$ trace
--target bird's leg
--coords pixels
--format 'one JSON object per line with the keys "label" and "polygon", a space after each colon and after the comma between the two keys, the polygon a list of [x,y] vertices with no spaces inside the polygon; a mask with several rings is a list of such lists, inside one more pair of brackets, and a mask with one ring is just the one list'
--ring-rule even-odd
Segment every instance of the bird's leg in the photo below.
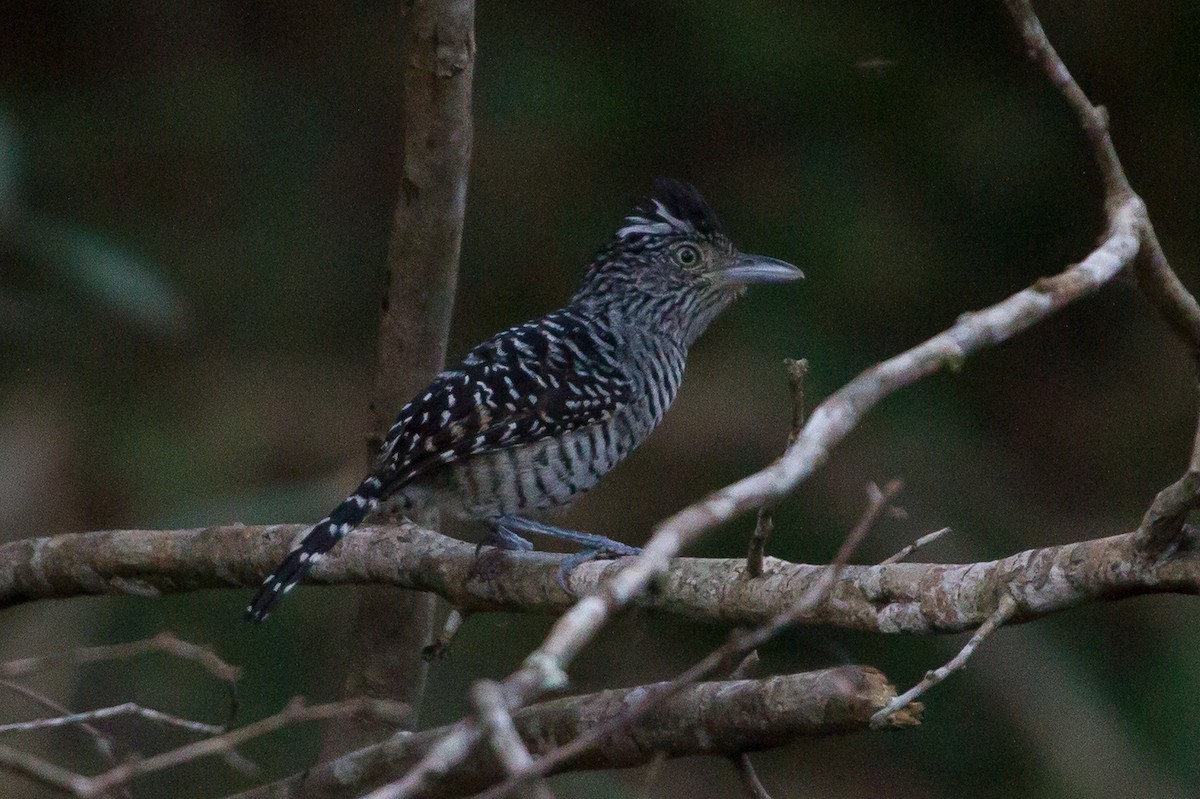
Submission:
{"label": "bird's leg", "polygon": [[534,549],[533,543],[522,537],[500,521],[506,517],[498,517],[487,522],[488,532],[476,547],[476,557],[484,546],[493,546],[500,550],[519,551],[529,551]]}
{"label": "bird's leg", "polygon": [[509,537],[524,544],[526,549],[533,546],[518,533],[540,535],[559,539],[581,546],[582,550],[562,560],[557,576],[557,582],[567,593],[573,593],[568,586],[569,575],[581,564],[596,558],[634,556],[641,554],[641,549],[598,535],[569,530],[513,515],[503,515],[490,521],[489,526],[493,535]]}
{"label": "bird's leg", "polygon": [[630,556],[640,554],[640,548],[630,546],[603,536],[565,529],[510,514],[497,517],[491,521],[493,530],[501,530],[524,542],[518,534],[531,534],[557,538],[590,549],[615,556]]}

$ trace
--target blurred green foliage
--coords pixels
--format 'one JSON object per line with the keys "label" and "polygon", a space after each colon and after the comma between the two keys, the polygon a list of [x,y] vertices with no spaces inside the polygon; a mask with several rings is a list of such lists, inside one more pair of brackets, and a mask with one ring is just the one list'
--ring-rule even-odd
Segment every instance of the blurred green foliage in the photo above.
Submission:
{"label": "blurred green foliage", "polygon": [[[361,469],[383,260],[400,167],[400,4],[87,2],[9,4],[0,39],[0,517],[7,537],[111,527],[312,520],[343,494]],[[474,161],[452,351],[561,303],[635,195],[660,173],[697,182],[742,247],[796,262],[810,277],[803,286],[752,293],[697,346],[678,406],[649,444],[564,518],[578,527],[640,541],[657,519],[777,455],[786,435],[788,395],[780,359],[808,357],[811,403],[870,365],[1085,255],[1103,229],[1099,184],[1086,144],[1064,104],[1026,58],[998,3],[554,3],[483,2],[478,10]],[[1125,277],[1027,335],[888,400],[779,513],[772,554],[811,561],[827,560],[861,509],[865,481],[905,477],[907,519],[886,521],[861,556],[878,559],[937,526],[956,529],[929,557],[966,561],[1132,529],[1152,495],[1184,467],[1196,409],[1187,355]],[[773,796],[1127,796],[1194,795],[1200,788],[1200,736],[1188,713],[1200,699],[1194,602],[1159,598],[1081,610],[994,637],[972,668],[929,695],[925,727],[911,732],[805,743],[760,758]],[[1200,18],[1189,3],[1038,3],[1051,38],[1092,99],[1109,107],[1116,146],[1176,268],[1194,289],[1200,244]],[[149,600],[84,600],[5,612],[4,658],[173,630],[244,665],[243,718],[271,713],[294,693],[324,699],[338,692],[348,616],[339,591],[306,588],[263,630],[242,625],[237,591]],[[720,640],[723,632],[633,613],[610,628],[577,665],[580,689],[664,678]],[[62,676],[58,694],[80,708],[130,700],[210,720],[223,718],[221,690],[188,668],[156,659]],[[447,662],[434,666],[424,723],[457,718],[471,678],[506,674],[545,631],[547,619],[474,617]],[[945,658],[954,643],[797,629],[763,652],[771,671],[850,661],[874,664],[905,685]],[[736,779],[724,763],[667,764],[650,796],[733,795]],[[142,784],[140,796],[208,797],[248,784],[223,766],[204,763]],[[276,775],[310,763],[319,732],[309,727],[258,742],[245,750]],[[627,796],[642,780],[637,774],[577,775],[558,781],[559,796]],[[744,519],[696,547],[703,555],[740,555],[752,521]],[[154,752],[174,735],[134,721],[118,729],[131,748]],[[99,767],[76,738],[64,738],[56,756],[83,769]],[[5,797],[27,787],[0,773]]]}

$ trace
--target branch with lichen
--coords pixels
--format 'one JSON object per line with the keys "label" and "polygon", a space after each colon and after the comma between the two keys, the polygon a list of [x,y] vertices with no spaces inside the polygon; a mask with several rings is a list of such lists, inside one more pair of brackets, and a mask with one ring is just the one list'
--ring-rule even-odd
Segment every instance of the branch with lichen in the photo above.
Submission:
{"label": "branch with lichen", "polygon": [[[777,747],[802,738],[868,730],[871,717],[895,697],[895,689],[881,672],[869,667],[851,666],[760,679],[694,683],[619,733],[607,736],[585,754],[554,771],[625,768],[649,764],[659,752],[670,758],[700,755],[728,755]],[[301,786],[310,797],[353,796],[402,775],[448,732],[446,727],[410,734],[403,734],[273,784],[257,788],[228,799],[257,799],[296,796]],[[512,723],[527,751],[536,758],[613,721],[621,719],[631,701],[662,686],[648,685],[565,698],[533,705],[511,713]],[[417,795],[427,797],[463,796],[478,791],[502,779],[506,771],[485,740],[478,749],[473,749],[432,789]],[[892,717],[890,727],[904,727],[919,723],[919,706]]]}
{"label": "branch with lichen", "polygon": [[[1142,556],[1136,532],[1026,551],[998,560],[968,564],[896,563],[846,565],[831,596],[797,621],[884,633],[954,633],[977,627],[994,611],[1003,593],[1011,594],[1021,603],[1015,622],[1031,620],[1093,601],[1156,593],[1200,594],[1200,533],[1186,527],[1187,537],[1174,557],[1159,559]],[[0,607],[36,600],[84,595],[132,594],[143,596],[216,588],[253,588],[302,525],[247,527],[236,525],[173,531],[137,530],[92,532],[22,540],[0,546]],[[412,524],[361,528],[349,534],[336,553],[315,567],[309,581],[324,585],[383,584],[436,593],[467,612],[498,611],[560,616],[576,603],[555,581],[562,556],[545,552],[509,553],[490,564],[487,577],[477,574],[474,546]],[[765,575],[747,580],[745,559],[676,558],[655,587],[631,604],[695,621],[726,625],[756,625],[785,610],[819,578],[826,566],[793,563],[768,557]],[[627,568],[632,559],[582,564],[570,577],[574,591],[594,591]]]}

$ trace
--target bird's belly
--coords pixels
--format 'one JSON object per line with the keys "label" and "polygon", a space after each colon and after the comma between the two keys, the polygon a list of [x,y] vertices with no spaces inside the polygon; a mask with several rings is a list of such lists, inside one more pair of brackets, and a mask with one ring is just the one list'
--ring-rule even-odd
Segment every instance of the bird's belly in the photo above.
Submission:
{"label": "bird's belly", "polygon": [[603,476],[636,447],[650,432],[653,420],[635,408],[628,408],[608,419],[559,436],[549,437],[525,445],[474,455],[454,464],[433,477],[433,500],[438,507],[465,518],[484,519],[506,514],[518,514],[565,505],[597,484]]}

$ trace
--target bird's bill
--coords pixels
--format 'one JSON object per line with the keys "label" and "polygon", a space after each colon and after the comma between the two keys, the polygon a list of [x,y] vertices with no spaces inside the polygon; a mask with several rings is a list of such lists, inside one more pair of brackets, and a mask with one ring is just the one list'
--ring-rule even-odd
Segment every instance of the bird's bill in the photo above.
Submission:
{"label": "bird's bill", "polygon": [[770,257],[754,255],[741,255],[735,265],[720,271],[724,283],[741,285],[762,284],[776,284],[792,282],[804,278],[803,272],[798,268],[788,263]]}

